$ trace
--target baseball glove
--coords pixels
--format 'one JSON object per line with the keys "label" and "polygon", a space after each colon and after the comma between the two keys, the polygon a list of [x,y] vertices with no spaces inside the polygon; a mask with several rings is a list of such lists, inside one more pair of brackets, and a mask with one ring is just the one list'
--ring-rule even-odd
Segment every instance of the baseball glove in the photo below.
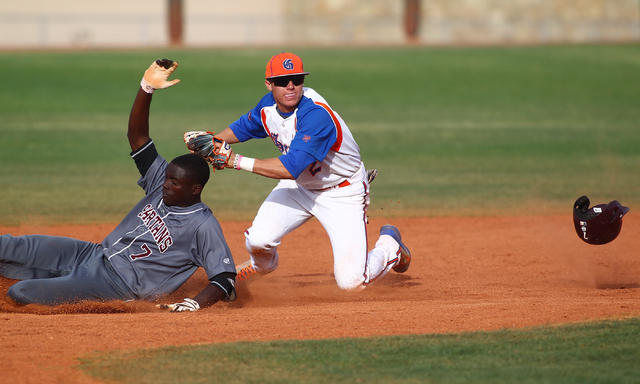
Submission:
{"label": "baseball glove", "polygon": [[228,143],[221,139],[214,136],[216,132],[204,131],[189,131],[191,132],[184,132],[183,139],[191,153],[196,154],[202,157],[211,164],[214,169],[219,170],[223,169],[227,166],[232,150]]}
{"label": "baseball glove", "polygon": [[378,170],[376,169],[366,170],[367,174],[367,180],[368,184],[371,184],[378,174]]}

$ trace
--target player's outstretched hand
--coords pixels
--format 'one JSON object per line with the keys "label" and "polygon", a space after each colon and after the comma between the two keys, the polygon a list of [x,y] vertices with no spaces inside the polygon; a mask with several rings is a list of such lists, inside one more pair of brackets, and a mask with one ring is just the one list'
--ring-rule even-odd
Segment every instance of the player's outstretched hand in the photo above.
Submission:
{"label": "player's outstretched hand", "polygon": [[178,66],[178,62],[167,59],[158,59],[152,63],[150,67],[145,72],[140,86],[148,93],[152,93],[156,89],[165,89],[174,85],[180,82],[180,80],[176,79],[169,81],[168,78]]}
{"label": "player's outstretched hand", "polygon": [[198,303],[194,300],[187,298],[186,297],[182,303],[168,304],[157,304],[156,307],[162,309],[166,310],[170,310],[170,312],[185,312],[187,311],[192,312],[196,311],[201,308]]}
{"label": "player's outstretched hand", "polygon": [[230,164],[230,159],[235,157],[233,150],[227,142],[214,136],[214,157],[215,161],[213,165],[215,169],[233,168],[233,164]]}

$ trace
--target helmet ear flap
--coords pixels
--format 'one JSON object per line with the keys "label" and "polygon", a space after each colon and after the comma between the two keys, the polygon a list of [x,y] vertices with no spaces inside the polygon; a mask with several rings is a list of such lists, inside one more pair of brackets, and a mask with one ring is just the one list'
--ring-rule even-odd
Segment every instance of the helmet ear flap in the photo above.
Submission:
{"label": "helmet ear flap", "polygon": [[609,223],[611,223],[618,219],[620,208],[621,207],[616,206],[614,206],[611,212],[611,216],[609,220]]}
{"label": "helmet ear flap", "polygon": [[612,205],[611,216],[609,220],[610,224],[617,220],[621,220],[624,215],[629,211],[629,208],[627,207],[622,206],[616,199],[609,204]]}

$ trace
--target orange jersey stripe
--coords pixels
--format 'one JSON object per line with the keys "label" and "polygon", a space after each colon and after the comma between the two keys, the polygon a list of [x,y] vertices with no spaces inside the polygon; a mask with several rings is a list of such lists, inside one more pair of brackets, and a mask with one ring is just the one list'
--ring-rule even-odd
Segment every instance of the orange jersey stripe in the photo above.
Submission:
{"label": "orange jersey stripe", "polygon": [[331,148],[331,150],[336,151],[338,151],[341,147],[342,142],[343,138],[342,128],[339,121],[329,106],[323,103],[319,102],[316,101],[315,104],[320,106],[324,108],[330,115],[337,129],[337,137],[336,142]]}
{"label": "orange jersey stripe", "polygon": [[271,135],[266,123],[266,114],[263,107],[263,109],[261,111],[261,118],[262,124],[268,136],[271,137]]}

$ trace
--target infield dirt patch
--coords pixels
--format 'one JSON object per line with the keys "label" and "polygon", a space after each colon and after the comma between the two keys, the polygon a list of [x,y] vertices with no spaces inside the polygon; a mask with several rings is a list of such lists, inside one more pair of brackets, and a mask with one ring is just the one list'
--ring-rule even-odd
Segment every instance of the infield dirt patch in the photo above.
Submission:
{"label": "infield dirt patch", "polygon": [[[158,311],[151,303],[92,303],[55,307],[28,306],[16,308],[0,299],[0,369],[5,383],[95,383],[94,379],[73,368],[78,362],[77,357],[96,351],[143,348],[195,343],[214,343],[255,340],[338,338],[490,330],[640,315],[640,221],[631,213],[625,217],[621,235],[612,243],[602,246],[584,244],[574,232],[571,215],[545,216],[454,218],[372,219],[369,228],[369,245],[374,245],[380,226],[388,222],[397,225],[413,255],[410,269],[404,274],[391,273],[362,292],[343,292],[337,288],[332,274],[333,262],[328,238],[318,221],[312,221],[283,239],[279,269],[250,285],[253,300],[240,307],[224,303],[193,313],[170,313]],[[22,234],[35,233],[65,236],[99,242],[115,225],[73,226],[0,228],[0,233]],[[222,222],[223,230],[238,264],[246,260],[243,231],[251,224],[247,222]],[[207,283],[203,272],[199,270],[169,301],[195,295]],[[2,296],[13,281],[0,278]]]}

